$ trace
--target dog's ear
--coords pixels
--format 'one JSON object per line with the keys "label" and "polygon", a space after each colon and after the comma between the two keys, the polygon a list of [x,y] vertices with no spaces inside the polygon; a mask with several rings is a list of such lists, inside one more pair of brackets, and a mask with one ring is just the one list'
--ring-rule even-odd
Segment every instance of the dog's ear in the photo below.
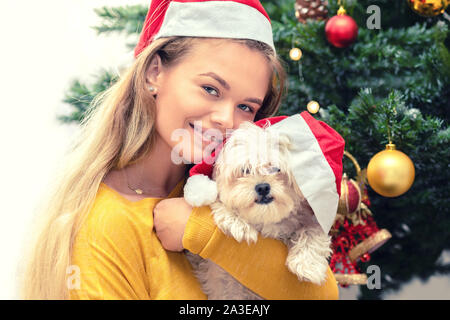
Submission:
{"label": "dog's ear", "polygon": [[314,214],[313,210],[309,204],[306,198],[305,197],[302,201],[302,205],[304,212],[312,216],[314,216]]}
{"label": "dog's ear", "polygon": [[248,121],[245,121],[241,123],[238,129],[242,129],[247,130],[255,127],[260,128],[252,122]]}
{"label": "dog's ear", "polygon": [[215,165],[213,169],[211,177],[212,177],[212,180],[216,181],[218,173],[219,173],[219,166],[217,165]]}
{"label": "dog's ear", "polygon": [[279,142],[280,148],[282,152],[287,152],[291,147],[291,141],[289,137],[285,135],[281,134],[280,136],[279,134]]}

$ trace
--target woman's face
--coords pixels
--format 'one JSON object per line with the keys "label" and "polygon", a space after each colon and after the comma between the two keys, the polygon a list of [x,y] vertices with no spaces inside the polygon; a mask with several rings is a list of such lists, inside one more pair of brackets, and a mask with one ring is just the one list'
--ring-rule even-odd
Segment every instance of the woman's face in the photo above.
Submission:
{"label": "woman's face", "polygon": [[240,44],[229,41],[219,41],[212,39],[206,39],[197,44],[179,63],[168,68],[162,66],[159,56],[155,55],[147,73],[147,80],[149,84],[156,88],[156,129],[158,136],[172,151],[172,155],[187,163],[196,163],[202,160],[203,152],[210,152],[230,129],[237,129],[243,121],[253,121],[257,112],[260,108],[268,89],[272,73],[268,60],[259,52]]}

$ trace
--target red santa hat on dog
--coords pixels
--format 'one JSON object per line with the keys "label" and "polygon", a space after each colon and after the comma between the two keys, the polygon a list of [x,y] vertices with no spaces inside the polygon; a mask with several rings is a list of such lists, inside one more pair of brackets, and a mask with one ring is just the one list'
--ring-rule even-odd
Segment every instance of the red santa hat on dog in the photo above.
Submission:
{"label": "red santa hat on dog", "polygon": [[[259,120],[255,124],[267,130],[273,130],[287,136],[291,140],[290,159],[289,164],[298,186],[307,200],[324,232],[328,233],[335,219],[340,193],[340,188],[343,168],[342,161],[345,143],[342,137],[333,129],[325,123],[317,120],[306,111],[292,116],[281,116]],[[217,188],[211,178],[213,167],[209,158],[208,160],[193,166],[190,171],[190,176],[184,188],[184,196],[187,202],[194,206],[207,205],[215,201],[217,197]],[[210,156],[215,158],[220,149]]]}
{"label": "red santa hat on dog", "polygon": [[136,58],[153,40],[160,38],[174,36],[203,37],[245,39],[251,39],[260,41],[270,45],[275,52],[271,25],[269,17],[259,0],[152,0],[143,27],[139,41],[135,49],[134,54]]}

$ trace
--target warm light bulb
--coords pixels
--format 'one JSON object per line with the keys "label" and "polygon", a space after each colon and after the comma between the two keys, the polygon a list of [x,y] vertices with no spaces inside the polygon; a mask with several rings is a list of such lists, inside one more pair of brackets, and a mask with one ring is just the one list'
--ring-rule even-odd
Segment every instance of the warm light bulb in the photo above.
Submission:
{"label": "warm light bulb", "polygon": [[297,61],[301,59],[302,55],[302,51],[298,48],[293,48],[291,49],[289,54],[291,59],[295,61]]}
{"label": "warm light bulb", "polygon": [[318,102],[313,100],[311,101],[307,104],[307,109],[310,113],[314,114],[317,113],[320,108],[320,106]]}

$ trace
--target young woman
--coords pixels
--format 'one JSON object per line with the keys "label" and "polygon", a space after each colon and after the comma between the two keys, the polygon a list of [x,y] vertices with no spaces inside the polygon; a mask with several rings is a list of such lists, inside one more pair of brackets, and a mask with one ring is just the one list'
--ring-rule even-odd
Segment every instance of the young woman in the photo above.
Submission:
{"label": "young woman", "polygon": [[[275,53],[260,1],[153,1],[150,7],[136,53],[136,60],[114,85],[96,98],[82,126],[82,132],[45,211],[46,217],[40,229],[25,277],[24,299],[206,299],[183,253],[183,248],[212,260],[262,297],[269,299],[336,299],[338,295],[336,282],[330,269],[327,281],[322,287],[300,281],[284,266],[288,250],[281,242],[270,239],[259,239],[257,244],[250,246],[225,236],[214,224],[209,207],[192,208],[182,199],[182,188],[195,151],[202,152],[211,141],[203,132],[194,131],[194,123],[201,123],[203,129],[216,129],[223,133],[228,129],[235,129],[244,121],[252,121],[273,115],[279,107],[285,80],[285,72]],[[172,139],[175,129],[189,133],[190,141],[176,154],[184,160],[180,163],[173,162],[173,150],[181,141]],[[217,18],[219,11],[221,19],[234,19],[230,25],[219,24]],[[181,23],[183,18],[194,12],[195,19]]]}

